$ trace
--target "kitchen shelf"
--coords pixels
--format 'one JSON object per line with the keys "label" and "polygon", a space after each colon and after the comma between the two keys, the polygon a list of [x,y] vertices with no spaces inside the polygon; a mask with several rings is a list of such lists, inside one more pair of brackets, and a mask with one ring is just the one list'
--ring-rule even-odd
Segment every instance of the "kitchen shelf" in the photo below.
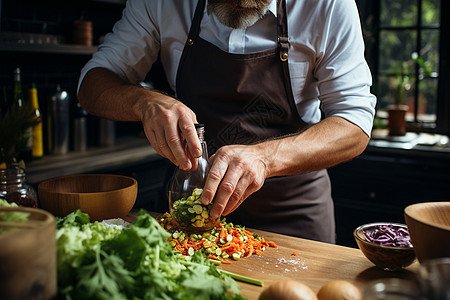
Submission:
{"label": "kitchen shelf", "polygon": [[92,147],[84,152],[79,152],[73,151],[63,155],[46,155],[41,159],[33,161],[27,164],[27,182],[33,184],[37,184],[42,181],[53,177],[93,172],[100,170],[104,171],[108,169],[122,168],[130,164],[141,163],[145,161],[151,161],[159,159],[159,156],[146,139],[141,137],[128,136],[118,139],[116,145],[108,147]]}
{"label": "kitchen shelf", "polygon": [[70,44],[27,44],[11,43],[5,42],[0,44],[0,51],[7,52],[37,53],[60,54],[70,54],[87,55],[91,55],[96,52],[98,46],[89,46]]}
{"label": "kitchen shelf", "polygon": [[173,170],[173,166],[171,162],[158,154],[150,145],[147,139],[140,136],[127,136],[118,138],[114,146],[104,147],[90,147],[84,152],[76,152],[72,151],[63,155],[47,155],[40,159],[27,163],[26,169],[27,179],[27,183],[31,185],[38,191],[38,187],[39,183],[45,180],[56,177],[78,174],[115,174],[127,176],[134,178],[138,181],[138,194],[134,208],[144,208],[150,211],[159,212],[164,212],[168,211],[168,206],[166,180]]}

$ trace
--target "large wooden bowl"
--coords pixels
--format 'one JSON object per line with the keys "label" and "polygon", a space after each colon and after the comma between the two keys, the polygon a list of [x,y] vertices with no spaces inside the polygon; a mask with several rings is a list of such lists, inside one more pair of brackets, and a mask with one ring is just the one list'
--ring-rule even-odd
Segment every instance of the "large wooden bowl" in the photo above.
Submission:
{"label": "large wooden bowl", "polygon": [[39,202],[42,207],[52,213],[56,216],[63,217],[78,209],[90,216],[91,221],[100,221],[105,219],[118,218],[124,217],[132,208],[136,200],[137,194],[137,181],[130,177],[118,175],[106,174],[84,174],[80,175],[65,176],[51,179],[41,182],[38,187]]}
{"label": "large wooden bowl", "polygon": [[450,257],[450,202],[426,202],[411,205],[405,208],[404,212],[405,218],[410,234],[412,243],[414,247],[418,260],[422,262],[428,259],[446,257]]}
{"label": "large wooden bowl", "polygon": [[[2,229],[0,236],[0,299],[52,299],[56,296],[57,290],[56,234],[55,218],[49,213],[41,209],[18,207],[0,207],[0,229]],[[17,212],[29,214],[27,222],[7,222],[3,220],[3,215]]]}

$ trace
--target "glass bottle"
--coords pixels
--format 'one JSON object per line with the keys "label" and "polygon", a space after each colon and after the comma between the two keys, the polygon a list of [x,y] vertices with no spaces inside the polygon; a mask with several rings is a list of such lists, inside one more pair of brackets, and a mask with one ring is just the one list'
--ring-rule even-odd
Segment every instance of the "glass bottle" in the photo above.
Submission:
{"label": "glass bottle", "polygon": [[36,125],[32,127],[32,158],[35,159],[41,158],[43,155],[43,135],[42,122],[40,110],[38,100],[37,90],[35,84],[33,83],[31,88],[28,91],[28,99],[33,109],[34,113],[34,117],[39,121]]}
{"label": "glass bottle", "polygon": [[26,183],[26,175],[24,169],[17,166],[13,166],[10,168],[4,169],[0,169],[0,197],[10,203],[15,203],[20,206],[23,206],[37,208],[37,194],[34,188]]}
{"label": "glass bottle", "polygon": [[169,210],[173,220],[178,229],[191,233],[207,231],[213,228],[217,223],[220,218],[211,218],[209,215],[211,204],[205,206],[201,204],[200,199],[209,169],[208,168],[208,157],[207,146],[204,137],[204,124],[195,124],[198,137],[200,141],[202,149],[202,156],[197,160],[198,164],[196,168],[194,168],[189,171],[184,171],[178,168],[175,171],[171,180],[169,188]]}
{"label": "glass bottle", "polygon": [[13,74],[14,74],[13,79],[13,103],[19,107],[23,107],[25,103],[24,100],[22,88],[21,79],[21,73],[20,68],[15,68]]}
{"label": "glass bottle", "polygon": [[[28,127],[25,131],[18,144],[17,147],[20,151],[19,158],[27,162],[31,161],[32,155],[32,127]],[[20,68],[15,68],[13,74],[14,72],[13,89],[13,105],[15,105],[19,108],[25,107],[26,103],[25,104],[25,99],[23,94],[21,78],[21,72]]]}

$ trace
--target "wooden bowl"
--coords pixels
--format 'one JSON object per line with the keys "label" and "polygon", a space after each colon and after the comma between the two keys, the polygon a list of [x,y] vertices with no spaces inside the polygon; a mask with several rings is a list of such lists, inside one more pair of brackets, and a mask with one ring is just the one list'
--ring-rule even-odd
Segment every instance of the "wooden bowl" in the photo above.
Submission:
{"label": "wooden bowl", "polygon": [[[0,299],[52,299],[56,296],[57,290],[56,234],[55,218],[49,213],[40,209],[20,207],[0,207],[0,229],[2,229],[0,236]],[[10,222],[2,221],[4,214],[17,212],[29,214],[26,222]]]}
{"label": "wooden bowl", "polygon": [[410,265],[414,262],[416,258],[413,247],[389,246],[383,246],[378,243],[370,241],[365,237],[364,232],[369,232],[377,228],[381,225],[391,225],[395,228],[403,228],[407,230],[407,226],[405,224],[401,224],[384,222],[380,222],[376,223],[373,223],[362,225],[354,230],[353,234],[358,246],[365,256],[374,264],[381,269],[389,271],[397,271]]}
{"label": "wooden bowl", "polygon": [[412,242],[419,262],[422,262],[428,259],[440,258],[445,257],[450,257],[450,202],[426,202],[411,205],[405,208],[404,213],[406,222],[410,232]]}
{"label": "wooden bowl", "polygon": [[63,217],[78,209],[90,216],[91,221],[100,221],[105,219],[118,218],[124,217],[132,208],[136,200],[137,194],[137,181],[130,177],[118,175],[106,174],[84,174],[80,175],[65,176],[51,179],[41,182],[38,187],[39,202],[41,207],[59,217]]}

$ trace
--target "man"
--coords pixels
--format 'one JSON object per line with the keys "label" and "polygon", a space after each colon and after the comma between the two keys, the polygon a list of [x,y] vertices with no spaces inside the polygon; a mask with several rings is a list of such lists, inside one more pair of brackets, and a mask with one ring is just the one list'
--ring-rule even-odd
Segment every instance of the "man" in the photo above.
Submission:
{"label": "man", "polygon": [[[193,160],[201,155],[200,145],[195,132],[194,123],[205,123],[207,146],[212,153],[211,169],[202,194],[202,203],[207,204],[214,200],[211,212],[212,217],[223,215],[239,224],[291,235],[335,243],[334,213],[329,179],[325,169],[359,155],[366,147],[369,139],[376,100],[370,93],[371,75],[364,58],[364,47],[356,5],[353,0],[234,0],[128,0],[123,16],[82,71],[78,96],[83,107],[92,114],[120,121],[141,121],[148,139],[155,150],[181,168],[189,171]],[[159,54],[168,80],[178,99],[160,92],[139,88],[136,83],[143,80]]]}

